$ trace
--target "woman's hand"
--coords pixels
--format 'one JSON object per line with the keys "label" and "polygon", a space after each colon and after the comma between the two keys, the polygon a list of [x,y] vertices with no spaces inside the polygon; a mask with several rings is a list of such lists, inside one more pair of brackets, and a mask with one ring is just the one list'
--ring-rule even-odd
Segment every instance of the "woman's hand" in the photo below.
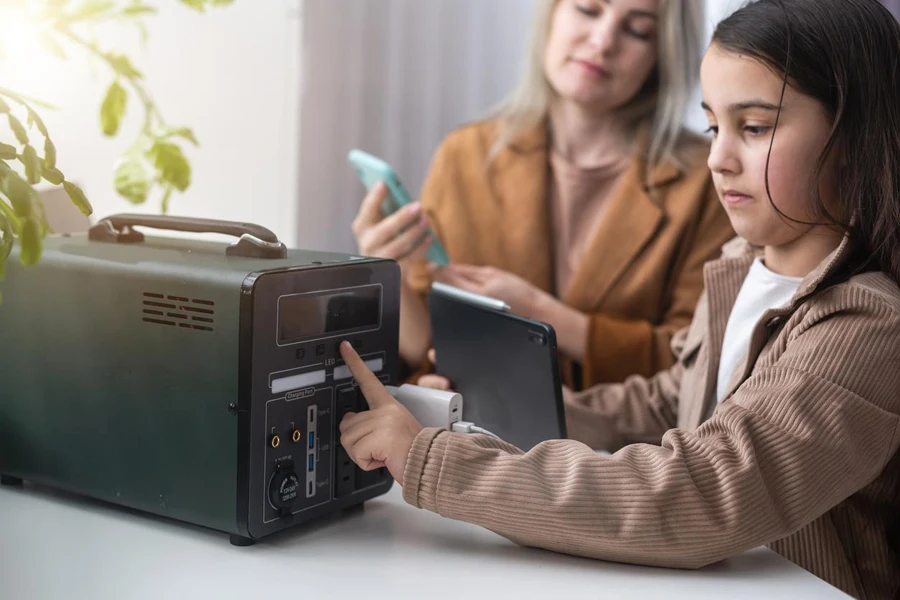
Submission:
{"label": "woman's hand", "polygon": [[422,211],[421,204],[417,202],[405,206],[388,217],[383,216],[381,206],[388,193],[386,185],[380,181],[364,199],[357,215],[352,224],[352,228],[361,254],[368,256],[397,260],[403,269],[412,261],[423,260],[432,240],[428,230],[428,222]]}
{"label": "woman's hand", "polygon": [[506,302],[516,314],[536,319],[538,302],[545,296],[552,298],[545,292],[518,276],[495,267],[458,264],[454,263],[442,268],[432,265],[430,268],[435,279],[444,283]]}
{"label": "woman's hand", "polygon": [[402,486],[409,452],[416,437],[423,428],[406,408],[395,399],[367,367],[349,343],[341,342],[340,352],[368,403],[370,410],[360,413],[348,413],[340,423],[341,443],[353,461],[364,471],[370,471],[386,466],[396,481]]}
{"label": "woman's hand", "polygon": [[[577,361],[584,360],[590,321],[587,315],[567,305],[551,295],[516,275],[496,268],[457,264],[451,264],[443,268],[430,264],[431,275],[437,280],[476,293],[504,301],[519,315],[549,323],[555,330],[558,345],[563,354]],[[431,385],[419,384],[428,387],[436,387],[440,382],[428,381]]]}

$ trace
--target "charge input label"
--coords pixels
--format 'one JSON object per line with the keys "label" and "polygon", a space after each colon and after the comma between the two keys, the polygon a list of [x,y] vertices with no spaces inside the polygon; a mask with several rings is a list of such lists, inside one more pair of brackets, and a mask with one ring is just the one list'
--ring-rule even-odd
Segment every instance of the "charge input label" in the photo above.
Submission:
{"label": "charge input label", "polygon": [[295,400],[308,398],[312,396],[316,393],[316,389],[312,387],[300,390],[296,390],[286,394],[286,400],[290,402]]}

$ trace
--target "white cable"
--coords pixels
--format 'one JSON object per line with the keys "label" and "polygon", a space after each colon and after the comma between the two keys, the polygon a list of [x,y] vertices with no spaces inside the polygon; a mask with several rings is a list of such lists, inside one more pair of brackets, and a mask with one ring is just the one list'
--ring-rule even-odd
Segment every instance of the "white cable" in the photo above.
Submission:
{"label": "white cable", "polygon": [[473,433],[482,434],[499,439],[499,436],[487,430],[477,426],[473,423],[465,421],[459,421],[452,424],[451,431],[459,433]]}

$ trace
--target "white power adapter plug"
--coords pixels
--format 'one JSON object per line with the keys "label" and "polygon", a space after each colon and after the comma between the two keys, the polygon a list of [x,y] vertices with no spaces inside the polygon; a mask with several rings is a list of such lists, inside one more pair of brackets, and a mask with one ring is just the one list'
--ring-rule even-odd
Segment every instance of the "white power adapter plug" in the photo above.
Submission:
{"label": "white power adapter plug", "polygon": [[403,404],[422,426],[429,428],[434,427],[446,429],[458,433],[475,433],[482,434],[497,438],[497,435],[470,422],[461,420],[463,411],[463,398],[459,393],[439,390],[409,384],[405,384],[399,387],[385,386],[393,397]]}
{"label": "white power adapter plug", "polygon": [[451,430],[454,423],[461,421],[463,408],[463,398],[459,393],[433,389],[409,384],[405,384],[399,387],[386,386],[387,390],[402,404],[406,407],[423,427],[436,427]]}

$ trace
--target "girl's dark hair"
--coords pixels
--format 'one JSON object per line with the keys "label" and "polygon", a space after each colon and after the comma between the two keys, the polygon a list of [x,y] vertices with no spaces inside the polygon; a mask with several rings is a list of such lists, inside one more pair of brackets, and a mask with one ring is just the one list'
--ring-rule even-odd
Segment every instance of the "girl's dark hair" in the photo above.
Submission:
{"label": "girl's dark hair", "polygon": [[[816,184],[811,191],[814,214],[825,222],[845,228],[878,268],[900,283],[900,25],[890,12],[876,0],[759,0],[739,10],[719,24],[713,36],[713,43],[720,49],[753,57],[784,76],[784,83],[821,102],[834,119],[831,132],[816,169],[814,181],[818,182],[824,164],[833,148],[837,151],[839,207],[834,210],[824,205]],[[766,185],[768,192],[768,162]]]}

